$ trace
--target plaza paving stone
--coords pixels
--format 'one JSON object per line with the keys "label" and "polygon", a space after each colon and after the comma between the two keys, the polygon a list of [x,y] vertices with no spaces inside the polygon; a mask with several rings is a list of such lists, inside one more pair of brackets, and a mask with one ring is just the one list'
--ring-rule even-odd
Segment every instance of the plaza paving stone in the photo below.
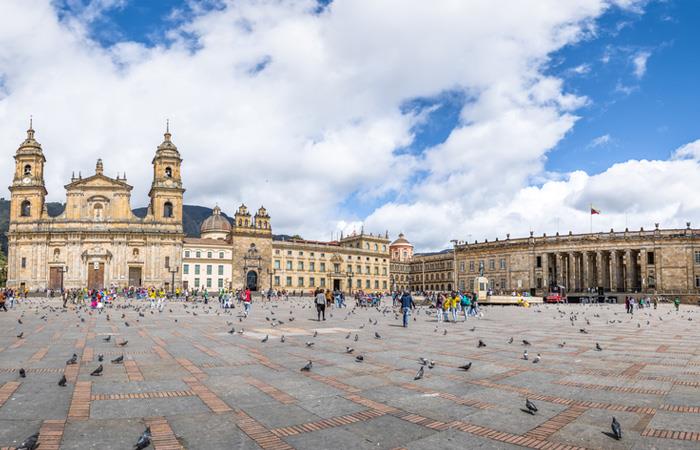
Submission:
{"label": "plaza paving stone", "polygon": [[[251,317],[240,317],[240,308],[224,312],[216,305],[169,303],[161,314],[145,305],[120,299],[116,306],[100,312],[71,307],[64,311],[56,300],[32,299],[0,315],[0,447],[12,447],[41,429],[41,448],[131,449],[147,424],[152,427],[155,449],[304,449],[561,448],[648,449],[700,448],[700,315],[695,307],[684,306],[678,314],[667,305],[626,315],[622,305],[544,305],[531,308],[485,307],[483,318],[456,323],[436,323],[435,315],[424,308],[414,314],[406,330],[386,300],[382,308],[330,310],[327,321],[317,323],[310,299],[255,303]],[[414,380],[420,356],[436,362],[434,369],[425,369],[424,379]],[[623,424],[623,439],[617,442],[609,434],[613,415]],[[534,416],[523,411],[526,397],[536,403],[539,410]],[[90,376],[103,353],[103,376]],[[469,360],[474,364],[468,373],[457,368]],[[78,354],[78,365],[65,365],[73,353]],[[65,388],[56,385],[63,373],[69,381]],[[309,360],[314,362],[311,372],[299,371]],[[123,354],[123,364],[113,364],[109,361]],[[26,369],[27,378],[19,378],[19,367]],[[538,352],[543,356],[538,364],[531,362]],[[355,362],[355,355],[364,355],[364,362]],[[345,353],[346,345],[355,348],[352,354]],[[479,338],[488,346],[477,348]],[[521,358],[527,348],[530,360]],[[604,351],[594,350],[597,341]]]}

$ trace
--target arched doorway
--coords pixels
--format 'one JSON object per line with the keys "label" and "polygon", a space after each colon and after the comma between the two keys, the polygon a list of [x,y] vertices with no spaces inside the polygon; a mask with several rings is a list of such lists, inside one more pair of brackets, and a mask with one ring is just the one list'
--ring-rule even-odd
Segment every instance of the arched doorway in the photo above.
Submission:
{"label": "arched doorway", "polygon": [[257,291],[258,283],[258,274],[254,271],[252,270],[247,273],[246,280],[246,287],[252,291]]}

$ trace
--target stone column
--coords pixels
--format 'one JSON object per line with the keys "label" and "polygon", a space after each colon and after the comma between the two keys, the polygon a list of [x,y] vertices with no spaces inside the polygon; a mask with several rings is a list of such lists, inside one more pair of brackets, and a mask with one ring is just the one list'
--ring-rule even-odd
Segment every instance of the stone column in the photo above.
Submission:
{"label": "stone column", "polygon": [[640,249],[639,253],[640,259],[640,265],[641,287],[641,292],[646,292],[648,289],[648,280],[647,253],[647,249]]}
{"label": "stone column", "polygon": [[636,270],[636,258],[634,253],[632,249],[627,249],[625,252],[626,276],[626,280],[625,284],[628,292],[632,292],[635,290]]}
{"label": "stone column", "polygon": [[569,292],[573,292],[577,291],[577,282],[578,282],[577,278],[576,269],[576,260],[575,253],[569,251],[568,256],[568,269],[567,278],[568,282],[567,285],[567,289]]}
{"label": "stone column", "polygon": [[547,290],[547,288],[551,282],[549,254],[544,252],[541,256],[542,265],[543,285],[543,289]]}
{"label": "stone column", "polygon": [[606,286],[604,274],[605,274],[605,265],[604,256],[602,251],[598,250],[596,253],[596,286],[605,288]]}
{"label": "stone column", "polygon": [[581,252],[582,264],[582,281],[581,285],[582,289],[587,291],[591,287],[590,278],[590,254],[586,251]]}
{"label": "stone column", "polygon": [[611,250],[609,255],[609,259],[610,273],[609,277],[610,290],[616,293],[619,287],[618,280],[618,272],[620,269],[619,265],[618,250]]}
{"label": "stone column", "polygon": [[555,265],[556,281],[557,285],[563,285],[564,283],[563,272],[563,257],[562,253],[556,253],[555,258]]}

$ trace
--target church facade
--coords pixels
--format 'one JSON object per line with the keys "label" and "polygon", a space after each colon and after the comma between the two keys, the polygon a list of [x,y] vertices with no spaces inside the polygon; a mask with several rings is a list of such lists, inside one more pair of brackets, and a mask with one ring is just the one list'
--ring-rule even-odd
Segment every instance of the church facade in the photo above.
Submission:
{"label": "church facade", "polygon": [[15,153],[15,173],[10,187],[11,197],[10,222],[8,233],[7,287],[23,289],[100,288],[104,287],[151,286],[163,287],[178,286],[181,282],[181,259],[184,236],[182,222],[183,189],[180,170],[182,161],[168,129],[153,158],[153,179],[149,194],[150,200],[146,216],[141,218],[134,215],[130,203],[132,187],[127,183],[126,176],[113,178],[105,175],[102,161],[98,159],[93,176],[73,176],[66,186],[65,210],[56,217],[49,216],[45,203],[47,193],[44,180],[46,159],[31,124],[26,137]]}

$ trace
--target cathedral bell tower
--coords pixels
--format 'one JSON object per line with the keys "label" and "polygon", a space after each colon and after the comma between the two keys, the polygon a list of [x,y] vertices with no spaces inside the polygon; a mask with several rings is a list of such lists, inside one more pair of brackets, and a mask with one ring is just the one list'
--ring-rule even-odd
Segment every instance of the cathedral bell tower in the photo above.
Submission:
{"label": "cathedral bell tower", "polygon": [[171,140],[171,135],[169,131],[169,123],[167,123],[163,142],[158,146],[152,162],[154,171],[152,185],[149,193],[150,201],[149,211],[155,221],[169,223],[177,223],[182,224],[182,217],[183,195],[185,191],[182,187],[181,172],[181,166],[182,160],[176,146]]}
{"label": "cathedral bell tower", "polygon": [[44,212],[46,192],[44,177],[44,166],[46,161],[41,146],[34,138],[34,131],[31,118],[26,138],[20,145],[15,154],[15,172],[12,184],[9,188],[11,195],[10,222],[34,221],[41,219]]}

